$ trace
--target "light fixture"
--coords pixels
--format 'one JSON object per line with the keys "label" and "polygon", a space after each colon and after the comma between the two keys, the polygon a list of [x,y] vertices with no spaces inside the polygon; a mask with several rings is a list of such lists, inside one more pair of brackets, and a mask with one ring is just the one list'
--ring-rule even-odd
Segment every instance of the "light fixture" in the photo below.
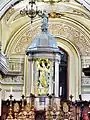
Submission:
{"label": "light fixture", "polygon": [[25,9],[24,7],[24,9],[20,10],[20,14],[24,16],[26,15],[31,18],[31,24],[33,22],[33,18],[34,18],[38,15],[43,13],[39,10],[38,10],[35,0],[29,0],[28,6],[27,4]]}

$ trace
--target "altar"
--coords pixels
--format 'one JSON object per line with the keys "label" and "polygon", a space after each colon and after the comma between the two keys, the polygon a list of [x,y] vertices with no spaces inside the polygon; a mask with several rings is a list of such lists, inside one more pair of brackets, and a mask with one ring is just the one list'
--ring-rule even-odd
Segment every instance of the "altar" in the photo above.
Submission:
{"label": "altar", "polygon": [[[76,101],[72,101],[72,96],[70,96],[70,100],[62,99],[58,98],[58,100],[52,95],[47,95],[49,96],[45,97],[45,101],[39,101],[39,105],[42,105],[42,108],[38,108],[38,110],[35,102],[37,98],[36,96],[35,98],[35,96],[31,94],[29,98],[29,102],[28,104],[26,100],[23,95],[22,97],[23,98],[19,101],[14,100],[13,102],[12,97],[10,97],[10,100],[4,101],[2,101],[2,111],[1,120],[67,120],[65,119],[70,120],[89,120],[90,118],[90,102],[81,100]],[[45,105],[46,98],[47,99],[48,99],[48,103],[46,107]]]}

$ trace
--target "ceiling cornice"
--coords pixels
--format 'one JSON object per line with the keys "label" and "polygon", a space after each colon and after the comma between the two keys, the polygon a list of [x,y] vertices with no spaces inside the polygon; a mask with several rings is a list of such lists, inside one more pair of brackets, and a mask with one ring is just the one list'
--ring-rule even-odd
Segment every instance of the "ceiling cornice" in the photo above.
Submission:
{"label": "ceiling cornice", "polygon": [[0,19],[8,9],[12,6],[20,2],[22,0],[0,0]]}

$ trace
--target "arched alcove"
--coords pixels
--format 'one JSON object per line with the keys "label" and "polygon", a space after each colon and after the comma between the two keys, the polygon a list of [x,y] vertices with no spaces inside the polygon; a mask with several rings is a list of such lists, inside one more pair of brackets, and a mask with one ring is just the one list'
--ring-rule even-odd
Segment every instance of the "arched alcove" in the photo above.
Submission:
{"label": "arched alcove", "polygon": [[[61,53],[61,58],[59,66],[59,90],[61,95],[59,95],[63,98],[61,99],[67,99],[68,95],[68,88],[69,90],[68,85],[69,85],[68,82],[68,54],[65,50],[60,47],[59,48],[59,49]],[[60,92],[60,88],[61,86],[61,90]]]}
{"label": "arched alcove", "polygon": [[72,94],[74,96],[73,99],[78,99],[78,95],[81,94],[81,62],[80,55],[78,51],[74,45],[69,41],[58,37],[57,40],[58,46],[65,50],[68,54],[68,66],[67,70],[68,68],[68,73],[67,78],[68,76],[67,80],[68,78],[68,97]]}

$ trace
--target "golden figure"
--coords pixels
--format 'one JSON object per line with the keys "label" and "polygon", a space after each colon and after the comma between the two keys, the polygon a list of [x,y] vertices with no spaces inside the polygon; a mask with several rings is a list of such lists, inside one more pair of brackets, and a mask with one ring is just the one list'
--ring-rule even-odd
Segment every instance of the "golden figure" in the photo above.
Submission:
{"label": "golden figure", "polygon": [[63,105],[63,110],[66,114],[69,110],[69,108],[66,102],[64,102]]}
{"label": "golden figure", "polygon": [[20,109],[19,104],[16,102],[14,105],[14,114],[15,120],[17,120],[17,115]]}
{"label": "golden figure", "polygon": [[36,83],[36,87],[37,91],[36,89],[37,93],[37,94],[44,95],[48,93],[49,86],[49,82],[50,70],[50,61],[47,59],[38,59],[37,62],[38,78],[38,79]]}

